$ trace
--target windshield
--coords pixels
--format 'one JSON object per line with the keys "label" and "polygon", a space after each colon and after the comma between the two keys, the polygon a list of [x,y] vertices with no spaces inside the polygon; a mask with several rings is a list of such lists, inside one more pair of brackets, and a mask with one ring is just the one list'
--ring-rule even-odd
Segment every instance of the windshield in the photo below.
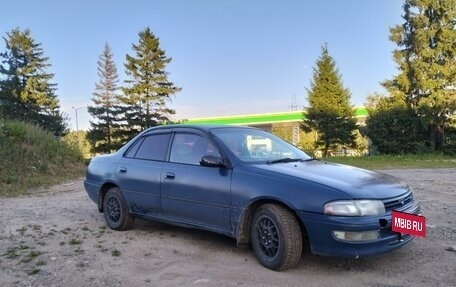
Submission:
{"label": "windshield", "polygon": [[270,133],[260,130],[245,128],[218,128],[212,130],[212,133],[239,159],[244,162],[258,163],[262,162],[267,163],[286,162],[312,159],[307,154],[289,143]]}

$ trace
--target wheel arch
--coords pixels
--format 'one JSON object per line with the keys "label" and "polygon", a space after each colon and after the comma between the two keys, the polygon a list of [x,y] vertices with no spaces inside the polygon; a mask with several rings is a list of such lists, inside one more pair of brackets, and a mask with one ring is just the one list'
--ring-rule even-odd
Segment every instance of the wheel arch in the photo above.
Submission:
{"label": "wheel arch", "polygon": [[262,198],[255,200],[245,207],[240,217],[236,230],[236,237],[237,245],[240,246],[251,243],[250,233],[251,235],[251,227],[254,214],[257,209],[261,206],[265,204],[275,204],[283,207],[289,210],[295,217],[299,225],[300,225],[303,238],[306,242],[308,240],[307,236],[307,232],[306,228],[304,224],[300,219],[295,210],[287,204],[281,201],[274,198]]}
{"label": "wheel arch", "polygon": [[118,187],[119,186],[112,182],[107,182],[103,184],[100,189],[98,199],[98,208],[99,212],[103,212],[103,204],[104,198],[108,190],[114,187]]}

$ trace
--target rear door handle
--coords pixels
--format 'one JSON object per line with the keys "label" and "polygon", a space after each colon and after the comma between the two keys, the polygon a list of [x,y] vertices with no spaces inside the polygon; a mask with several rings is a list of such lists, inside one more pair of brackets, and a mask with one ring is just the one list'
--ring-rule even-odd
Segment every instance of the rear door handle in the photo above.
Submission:
{"label": "rear door handle", "polygon": [[126,173],[127,172],[127,168],[125,167],[120,167],[119,170],[120,173]]}
{"label": "rear door handle", "polygon": [[166,172],[165,175],[165,179],[175,179],[175,174],[171,172]]}

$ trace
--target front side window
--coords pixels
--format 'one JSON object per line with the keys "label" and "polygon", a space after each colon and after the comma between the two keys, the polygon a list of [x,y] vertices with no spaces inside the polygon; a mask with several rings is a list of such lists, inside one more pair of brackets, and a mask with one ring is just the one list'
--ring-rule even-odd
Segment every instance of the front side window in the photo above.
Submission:
{"label": "front side window", "polygon": [[152,160],[161,161],[165,161],[170,139],[171,134],[152,134],[154,135],[149,135],[145,137],[138,149],[134,157],[138,159]]}
{"label": "front side window", "polygon": [[170,158],[170,162],[189,164],[196,165],[200,165],[201,158],[206,155],[220,156],[218,151],[211,142],[205,138],[196,134],[183,133],[181,134],[176,134],[173,141],[171,149]]}
{"label": "front side window", "polygon": [[301,160],[307,160],[311,158],[308,155],[299,149],[287,142],[277,137],[270,133],[260,130],[245,128],[218,128],[212,130],[212,133],[224,143],[224,144],[236,157],[245,162],[271,162],[282,159]]}

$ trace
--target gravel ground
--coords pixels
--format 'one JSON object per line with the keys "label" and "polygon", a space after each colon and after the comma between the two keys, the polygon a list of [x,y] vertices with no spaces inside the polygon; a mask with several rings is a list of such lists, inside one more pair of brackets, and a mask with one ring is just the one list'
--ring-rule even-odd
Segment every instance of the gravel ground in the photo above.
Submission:
{"label": "gravel ground", "polygon": [[54,187],[38,195],[16,198],[0,199],[0,286],[228,286],[434,286],[456,286],[456,169],[383,170],[404,179],[414,187],[416,197],[422,204],[423,214],[427,220],[427,238],[414,238],[411,244],[389,254],[354,260],[316,256],[306,253],[297,268],[283,272],[274,272],[263,267],[255,260],[252,250],[236,248],[235,240],[217,234],[138,220],[132,230],[119,232],[107,229],[102,216],[85,193],[81,180]]}

